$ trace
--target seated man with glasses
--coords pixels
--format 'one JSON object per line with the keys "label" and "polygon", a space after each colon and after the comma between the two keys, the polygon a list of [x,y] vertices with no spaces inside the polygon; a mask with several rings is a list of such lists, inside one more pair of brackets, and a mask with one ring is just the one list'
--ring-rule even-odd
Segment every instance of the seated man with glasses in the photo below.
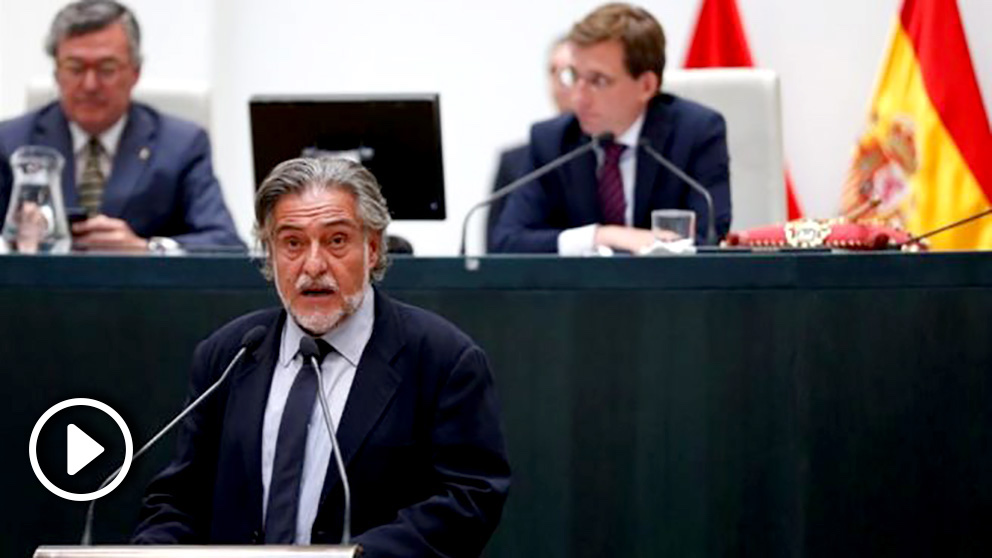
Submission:
{"label": "seated man with glasses", "polygon": [[567,38],[572,47],[573,66],[564,75],[570,86],[573,113],[533,125],[531,132],[530,153],[532,168],[537,168],[589,141],[591,136],[612,132],[614,138],[597,153],[590,152],[509,195],[495,229],[492,247],[499,252],[556,252],[561,255],[586,255],[605,248],[635,253],[655,243],[650,228],[650,214],[653,209],[674,208],[697,211],[697,242],[705,238],[708,210],[703,197],[641,150],[638,143],[645,141],[706,188],[713,198],[716,232],[722,238],[729,230],[731,217],[728,152],[724,119],[719,113],[690,101],[659,92],[665,63],[665,39],[661,26],[646,10],[625,4],[610,4],[600,7],[574,25]]}
{"label": "seated man with glasses", "polygon": [[204,130],[193,124],[160,113],[148,106],[131,101],[131,93],[141,73],[140,29],[132,12],[113,0],[81,0],[64,7],[54,18],[45,48],[55,61],[55,76],[60,95],[59,101],[0,124],[0,208],[5,216],[13,181],[8,157],[22,145],[43,145],[57,149],[66,159],[61,182],[66,206],[82,219],[72,224],[74,246],[81,249],[174,252],[184,248],[243,247],[213,172],[209,140]]}

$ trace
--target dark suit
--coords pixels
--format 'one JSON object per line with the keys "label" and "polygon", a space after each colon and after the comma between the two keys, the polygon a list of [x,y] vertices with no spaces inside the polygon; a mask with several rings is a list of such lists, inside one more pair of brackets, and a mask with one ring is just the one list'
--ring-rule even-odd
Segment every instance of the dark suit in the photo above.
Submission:
{"label": "dark suit", "polygon": [[[492,192],[494,194],[512,182],[527,174],[531,169],[529,146],[524,144],[506,150],[501,153]],[[487,252],[494,252],[494,230],[506,202],[506,198],[501,198],[490,205],[489,213],[487,219]]]}
{"label": "dark suit", "polygon": [[[499,405],[484,353],[462,332],[436,315],[389,299],[376,289],[373,334],[360,360],[337,432],[351,485],[353,506],[352,531],[369,556],[478,556],[496,526],[509,488],[509,468],[501,430]],[[263,540],[261,453],[263,418],[286,313],[277,308],[246,315],[221,328],[197,347],[192,366],[190,401],[212,383],[232,358],[244,333],[259,324],[269,327],[261,347],[232,370],[230,379],[181,425],[176,458],[149,486],[134,541],[141,543],[256,543]],[[328,468],[322,499],[311,535],[313,544],[337,543],[340,537],[343,495],[332,458]]]}
{"label": "dark suit", "polygon": [[[104,190],[101,213],[124,220],[138,236],[146,238],[153,236],[171,237],[185,246],[242,245],[212,169],[209,140],[204,130],[191,123],[168,116],[140,103],[132,103]],[[71,135],[66,117],[59,104],[55,102],[17,118],[0,123],[0,205],[5,215],[11,193],[12,177],[8,159],[16,149],[24,145],[44,145],[58,150],[65,158],[62,180],[63,199],[67,207],[77,206],[76,174]]]}
{"label": "dark suit", "polygon": [[[590,152],[552,172],[533,184],[523,187],[509,196],[495,230],[493,246],[499,252],[557,252],[557,236],[564,230],[604,221],[598,202],[595,153]],[[721,238],[729,231],[731,215],[728,154],[724,119],[719,113],[698,104],[666,94],[661,94],[649,101],[640,137],[649,139],[655,149],[706,187],[714,200],[717,233]],[[663,168],[645,152],[639,151],[636,160],[633,219],[633,227],[650,229],[650,211],[662,208],[683,208],[695,210],[697,214],[697,243],[705,239],[707,210],[704,200],[677,177]],[[590,140],[582,132],[576,117],[570,114],[533,125],[531,133],[530,152],[533,168],[537,168]]]}

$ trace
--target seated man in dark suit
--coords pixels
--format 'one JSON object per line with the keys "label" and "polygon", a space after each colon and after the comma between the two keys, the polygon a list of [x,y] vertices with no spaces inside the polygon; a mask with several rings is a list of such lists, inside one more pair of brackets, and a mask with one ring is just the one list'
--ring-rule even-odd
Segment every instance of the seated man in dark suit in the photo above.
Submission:
{"label": "seated man in dark suit", "polygon": [[131,99],[131,92],[139,77],[141,65],[139,25],[130,10],[112,0],[82,0],[62,8],[53,21],[46,47],[53,60],[61,100],[0,124],[0,210],[7,211],[13,179],[9,163],[10,154],[22,145],[42,145],[54,148],[65,157],[62,179],[63,198],[67,207],[80,207],[88,218],[73,225],[74,245],[81,248],[133,251],[172,250],[182,247],[242,246],[213,172],[209,142],[204,130],[191,123],[168,116]]}
{"label": "seated man in dark suit", "polygon": [[[571,94],[570,88],[562,78],[562,73],[572,65],[571,56],[571,48],[566,37],[560,37],[552,46],[550,51],[548,71],[549,84],[552,100],[559,114],[563,114],[570,111]],[[529,146],[525,143],[500,152],[499,161],[492,191],[495,193],[524,175],[531,170]],[[493,202],[490,206],[487,221],[487,251],[493,252],[494,229],[505,204],[505,198]]]}
{"label": "seated man in dark suit", "polygon": [[194,354],[189,395],[192,401],[216,380],[237,351],[245,333],[261,325],[268,330],[259,348],[233,368],[230,378],[181,425],[175,459],[149,486],[134,541],[140,543],[210,543],[335,544],[342,535],[343,493],[316,394],[316,371],[300,357],[301,340],[308,336],[327,349],[320,370],[352,492],[352,531],[368,557],[479,556],[498,523],[511,480],[496,394],[484,352],[454,325],[431,313],[393,300],[369,283],[382,277],[387,264],[382,235],[391,218],[375,178],[361,165],[342,159],[295,159],[277,166],[259,187],[255,202],[256,230],[267,253],[266,272],[273,280],[284,307],[254,312],[230,322],[201,343]]}
{"label": "seated man in dark suit", "polygon": [[721,114],[690,101],[659,93],[665,63],[663,31],[657,21],[643,9],[624,4],[611,4],[598,8],[574,26],[568,38],[572,46],[573,65],[572,106],[575,113],[533,125],[529,150],[533,169],[539,167],[589,141],[589,136],[610,132],[616,137],[598,158],[592,151],[510,195],[495,230],[493,246],[499,252],[556,252],[564,256],[594,253],[601,247],[637,252],[655,242],[650,229],[650,211],[662,208],[685,208],[697,211],[697,240],[705,239],[707,208],[704,199],[637,147],[644,140],[708,189],[714,201],[716,230],[720,238],[728,232],[731,219],[729,171],[725,124]]}

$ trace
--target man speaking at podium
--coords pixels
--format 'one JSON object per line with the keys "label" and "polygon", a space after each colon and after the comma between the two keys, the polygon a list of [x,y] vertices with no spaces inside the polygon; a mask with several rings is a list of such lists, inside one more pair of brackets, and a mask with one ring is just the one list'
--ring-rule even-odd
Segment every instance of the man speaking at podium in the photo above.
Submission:
{"label": "man speaking at podium", "polygon": [[133,542],[152,544],[335,544],[341,541],[344,494],[321,409],[312,361],[300,357],[305,342],[320,346],[320,373],[351,490],[351,530],[367,556],[479,556],[498,523],[510,482],[498,401],[485,354],[464,332],[434,314],[390,299],[370,283],[383,277],[387,263],[382,237],[390,217],[376,179],[362,165],[341,159],[295,159],[278,165],[260,186],[255,200],[256,232],[266,253],[266,275],[273,279],[283,306],[245,315],[220,328],[195,349],[189,395],[191,401],[217,380],[250,330],[267,330],[259,346],[234,366],[228,379],[181,424],[176,457],[149,485]]}
{"label": "man speaking at podium", "polygon": [[646,10],[626,4],[608,4],[598,8],[574,25],[567,38],[572,48],[571,89],[573,113],[533,125],[529,150],[533,169],[541,168],[590,142],[590,137],[610,133],[615,139],[602,146],[599,156],[589,153],[509,195],[494,231],[493,250],[500,252],[556,252],[561,255],[585,255],[604,247],[635,252],[654,243],[650,227],[650,210],[665,208],[693,209],[698,215],[697,239],[705,238],[709,212],[703,197],[641,150],[640,142],[646,142],[707,189],[713,199],[716,234],[721,237],[729,230],[731,218],[729,172],[725,121],[720,114],[701,105],[659,92],[665,64],[665,38],[660,24]]}

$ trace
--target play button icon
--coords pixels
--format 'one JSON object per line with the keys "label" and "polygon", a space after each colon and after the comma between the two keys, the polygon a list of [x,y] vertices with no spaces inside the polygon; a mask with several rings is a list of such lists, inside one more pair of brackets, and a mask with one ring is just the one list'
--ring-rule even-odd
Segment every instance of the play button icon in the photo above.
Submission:
{"label": "play button icon", "polygon": [[[130,468],[133,452],[133,447],[129,429],[121,416],[114,409],[102,402],[86,398],[76,398],[63,401],[49,408],[39,419],[32,430],[29,442],[29,457],[31,466],[36,476],[45,488],[57,496],[72,501],[90,501],[102,497],[120,485]],[[45,473],[39,462],[39,452],[45,457],[51,479]],[[75,492],[61,488],[54,483],[52,479],[71,489],[92,489],[92,492]],[[46,424],[57,414],[64,411],[48,429],[43,431]],[[124,439],[116,438],[112,432],[115,423]],[[64,448],[64,458],[53,461],[54,456],[61,453]],[[39,439],[45,440],[45,444],[39,444]],[[60,461],[66,468],[62,471]]]}
{"label": "play button icon", "polygon": [[98,443],[74,424],[69,424],[67,428],[67,475],[74,475],[104,452],[104,447]]}

